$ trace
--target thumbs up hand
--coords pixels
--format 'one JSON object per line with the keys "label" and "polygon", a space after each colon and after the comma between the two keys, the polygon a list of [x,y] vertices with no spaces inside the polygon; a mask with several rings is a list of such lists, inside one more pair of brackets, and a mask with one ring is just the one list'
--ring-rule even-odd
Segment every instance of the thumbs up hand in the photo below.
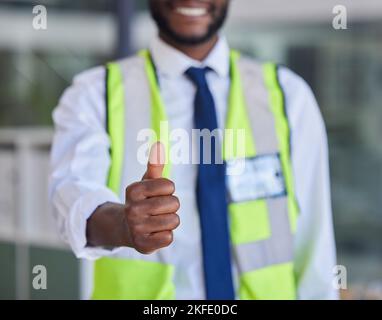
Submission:
{"label": "thumbs up hand", "polygon": [[125,204],[110,203],[108,202],[101,205],[88,217],[86,228],[87,246],[92,247],[103,247],[112,248],[125,246],[134,248],[139,252],[145,254],[151,253],[159,249],[170,245],[173,240],[173,230],[178,227],[180,222],[179,217],[176,213],[180,206],[178,198],[173,195],[175,191],[175,186],[173,182],[162,177],[165,160],[165,153],[164,146],[158,142],[152,146],[146,171],[141,181],[132,184],[126,188]]}
{"label": "thumbs up hand", "polygon": [[168,246],[173,242],[173,230],[179,226],[180,221],[179,216],[175,213],[179,210],[180,204],[178,198],[173,195],[175,191],[175,186],[173,182],[162,177],[165,160],[165,152],[163,144],[157,142],[151,147],[147,169],[141,181],[132,184],[126,188],[126,200],[124,208],[126,242],[129,246],[134,248],[139,252],[145,254],[151,253],[158,249]]}

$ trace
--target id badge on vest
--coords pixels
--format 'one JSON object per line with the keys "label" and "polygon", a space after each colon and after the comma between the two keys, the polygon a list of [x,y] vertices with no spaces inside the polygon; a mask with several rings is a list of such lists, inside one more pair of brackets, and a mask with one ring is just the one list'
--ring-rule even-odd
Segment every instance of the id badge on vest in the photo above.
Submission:
{"label": "id badge on vest", "polygon": [[229,200],[230,203],[237,203],[269,198],[281,197],[287,195],[286,190],[285,181],[282,169],[280,156],[277,152],[276,154],[271,154],[261,155],[251,158],[246,158],[229,160],[226,162],[227,168],[227,184]]}

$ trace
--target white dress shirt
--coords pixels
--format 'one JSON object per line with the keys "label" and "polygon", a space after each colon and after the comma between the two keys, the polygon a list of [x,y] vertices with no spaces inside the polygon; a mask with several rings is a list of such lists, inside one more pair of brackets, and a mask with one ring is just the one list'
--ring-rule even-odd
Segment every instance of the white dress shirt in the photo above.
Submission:
{"label": "white dress shirt", "polygon": [[[69,244],[77,257],[93,260],[103,256],[125,256],[132,248],[117,248],[111,251],[100,248],[86,248],[86,221],[98,206],[106,202],[125,202],[105,186],[110,160],[108,150],[110,141],[105,130],[105,67],[96,67],[75,77],[73,85],[66,90],[54,112],[55,134],[51,158],[50,198],[55,208],[56,218],[62,235]],[[294,261],[299,299],[337,299],[337,292],[332,285],[335,262],[335,246],[333,233],[330,198],[327,141],[324,124],[315,99],[308,85],[298,76],[283,66],[279,71],[279,77],[285,96],[286,109],[291,128],[292,164],[294,173],[296,194],[301,210],[294,242]],[[193,103],[196,88],[183,73],[191,66],[201,67],[208,66],[214,71],[207,74],[207,80],[215,101],[219,126],[224,126],[230,85],[229,70],[229,48],[225,38],[221,36],[218,42],[207,58],[201,63],[190,58],[156,38],[152,42],[150,48],[158,74],[161,92],[172,128],[182,128],[190,132],[193,126]],[[175,240],[172,245],[176,253],[176,263],[177,299],[205,299],[201,253],[194,249],[200,242],[199,222],[196,204],[195,186],[197,165],[173,165],[172,176],[176,182],[176,193],[181,203],[180,211],[181,225],[175,231]],[[236,287],[238,275],[233,264]]]}

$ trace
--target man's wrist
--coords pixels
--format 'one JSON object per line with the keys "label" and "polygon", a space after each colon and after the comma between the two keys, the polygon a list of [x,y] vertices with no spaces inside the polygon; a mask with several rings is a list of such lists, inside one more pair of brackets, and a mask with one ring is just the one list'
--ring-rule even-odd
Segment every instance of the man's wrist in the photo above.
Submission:
{"label": "man's wrist", "polygon": [[87,220],[86,231],[87,247],[101,247],[111,249],[127,245],[126,236],[126,229],[124,209],[124,205],[120,204],[107,202],[99,206]]}

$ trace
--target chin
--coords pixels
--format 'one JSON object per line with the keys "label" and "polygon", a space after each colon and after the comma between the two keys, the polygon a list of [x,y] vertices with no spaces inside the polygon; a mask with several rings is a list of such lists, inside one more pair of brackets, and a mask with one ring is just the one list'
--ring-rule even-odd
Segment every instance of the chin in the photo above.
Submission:
{"label": "chin", "polygon": [[183,38],[193,39],[204,38],[207,33],[206,31],[200,32],[180,32],[176,31],[177,35]]}

